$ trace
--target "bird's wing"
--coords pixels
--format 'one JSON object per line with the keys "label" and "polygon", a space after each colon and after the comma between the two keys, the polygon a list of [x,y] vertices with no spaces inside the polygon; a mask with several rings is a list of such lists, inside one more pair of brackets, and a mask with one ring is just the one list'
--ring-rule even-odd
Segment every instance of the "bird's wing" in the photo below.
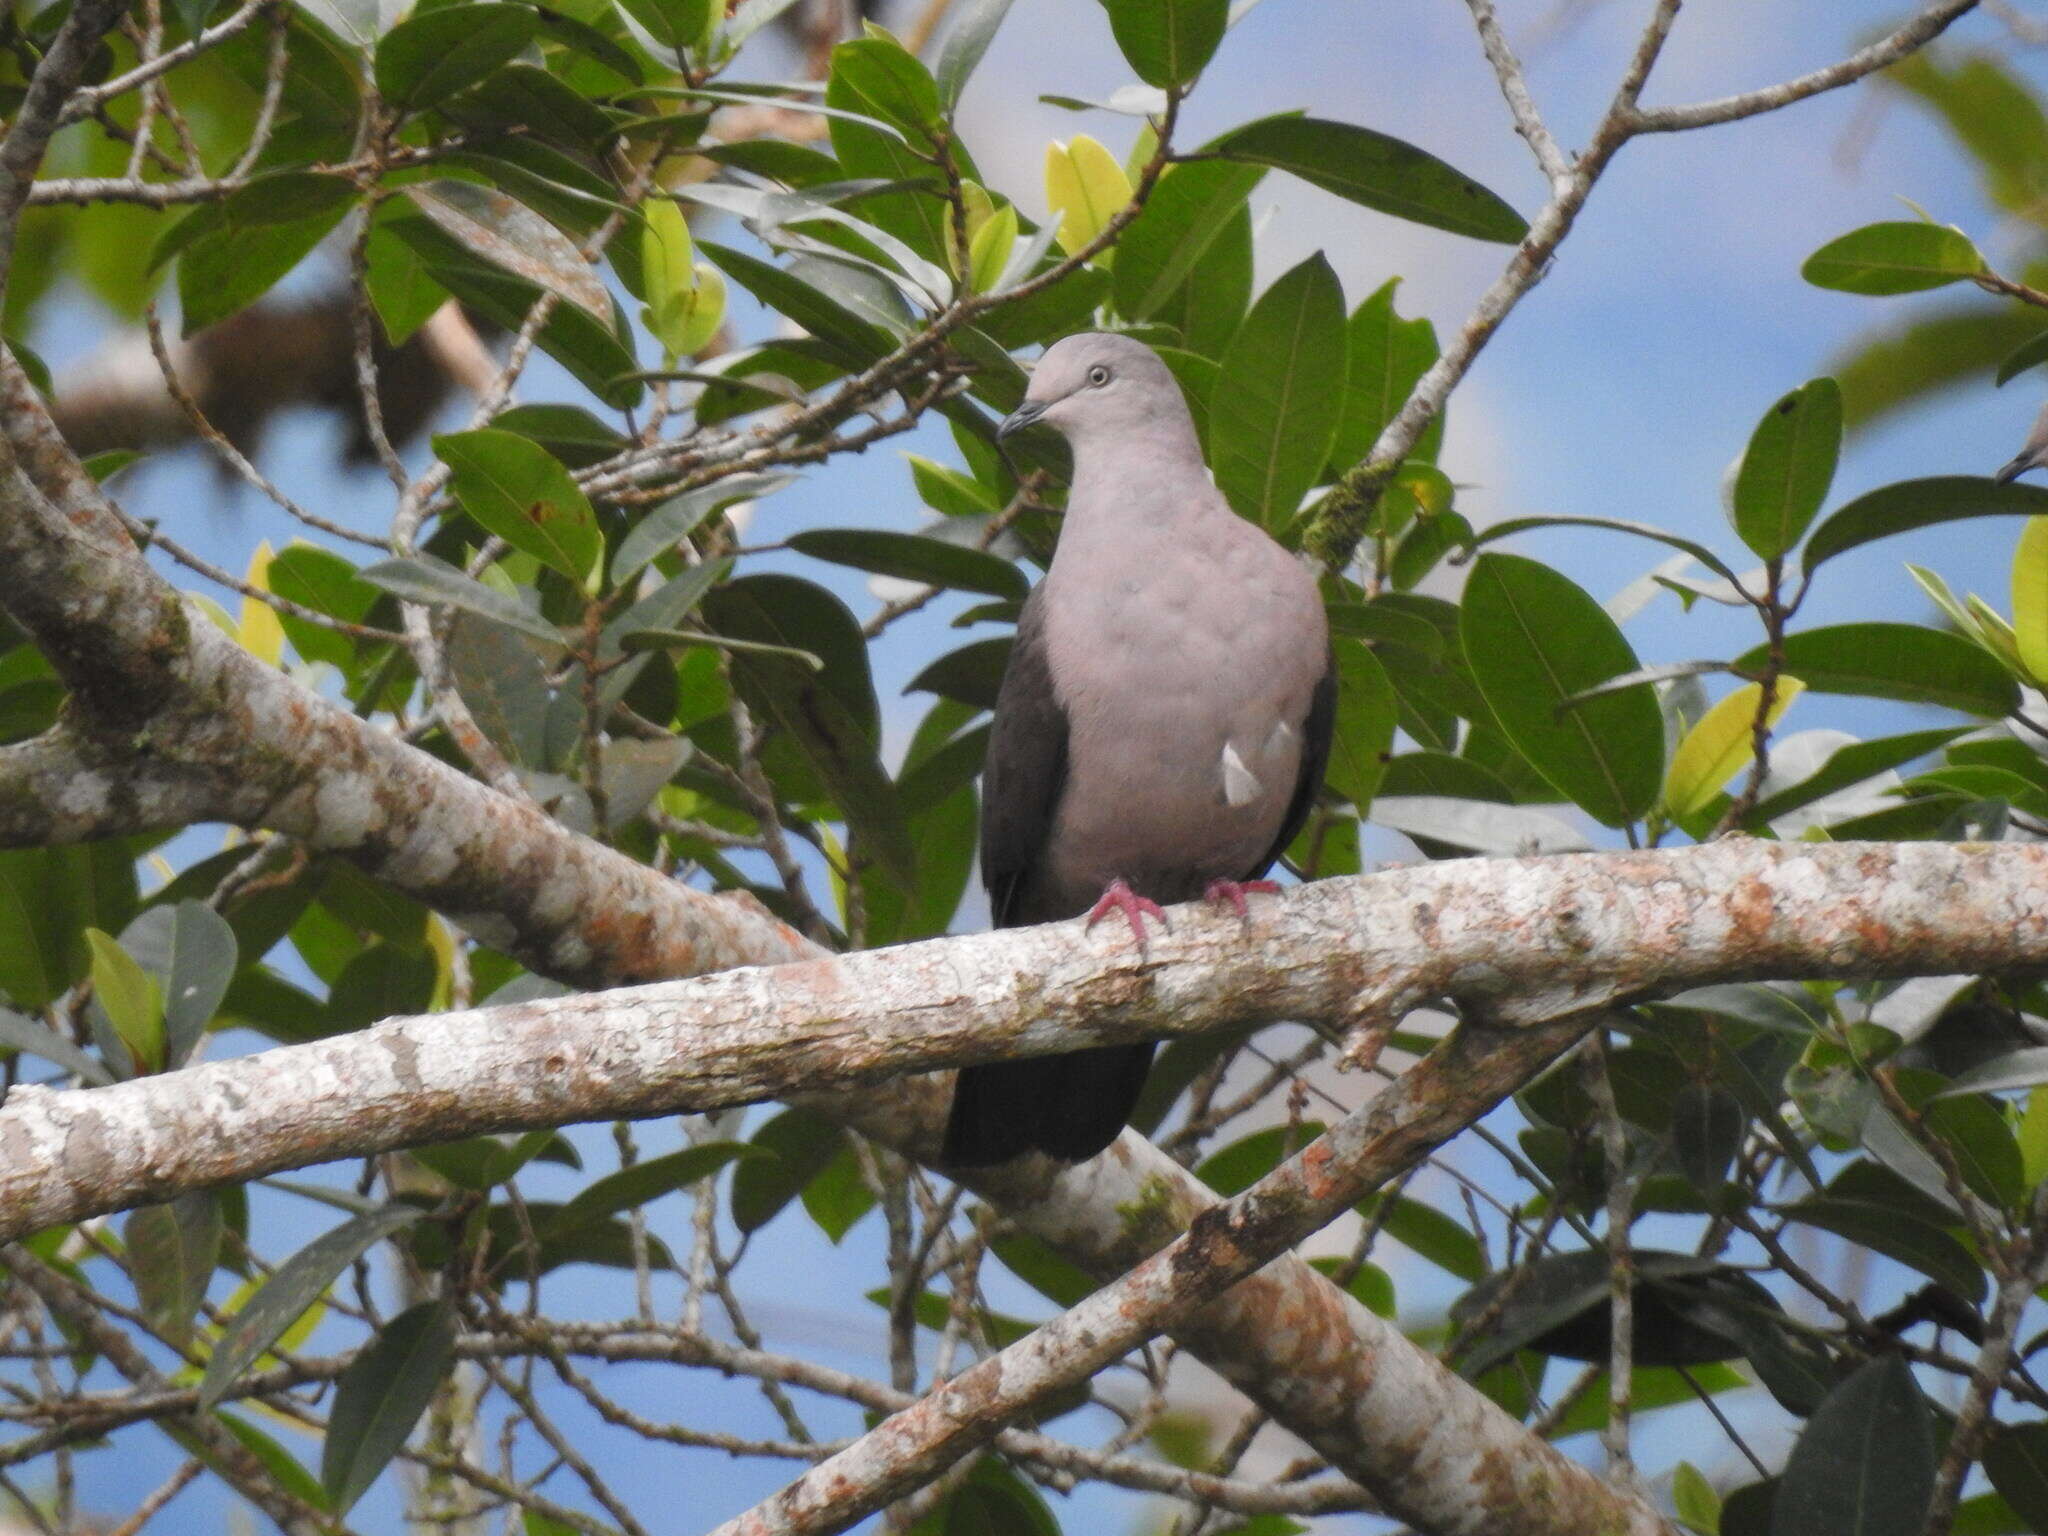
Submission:
{"label": "bird's wing", "polygon": [[1044,854],[1067,773],[1068,721],[1054,689],[1042,630],[1042,585],[1026,600],[998,697],[985,760],[982,794],[981,864],[996,926],[1009,926],[1015,921],[1022,895]]}
{"label": "bird's wing", "polygon": [[1333,739],[1337,704],[1337,677],[1333,652],[1314,690],[1304,724],[1297,780],[1276,840],[1245,879],[1258,878],[1278,860],[1303,827],[1320,791]]}

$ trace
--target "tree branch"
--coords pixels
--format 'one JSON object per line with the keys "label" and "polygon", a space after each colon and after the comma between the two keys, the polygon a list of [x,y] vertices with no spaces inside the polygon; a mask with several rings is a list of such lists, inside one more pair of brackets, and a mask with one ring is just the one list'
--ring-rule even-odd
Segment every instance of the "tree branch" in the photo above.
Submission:
{"label": "tree branch", "polygon": [[4,300],[21,212],[29,200],[34,178],[72,92],[78,86],[102,37],[116,25],[127,8],[127,0],[77,0],[36,68],[4,141],[0,141],[0,300]]}
{"label": "tree branch", "polygon": [[1978,4],[1980,0],[1939,0],[1891,33],[1842,60],[1776,85],[1693,105],[1638,110],[1630,122],[1631,131],[1641,133],[1681,131],[1725,123],[1768,112],[1857,81],[1900,60],[1932,40]]}
{"label": "tree branch", "polygon": [[[424,1142],[588,1120],[705,1111],[799,1093],[854,1092],[905,1073],[1295,1019],[1365,1034],[1446,995],[1492,1019],[1537,1020],[1712,983],[1760,979],[2048,971],[2048,846],[1926,843],[1808,845],[1729,841],[1675,850],[1442,863],[1313,883],[1261,908],[1250,924],[1189,904],[1144,953],[1074,922],[984,933],[608,992],[392,1020],[368,1030],[80,1092],[18,1087],[0,1112],[0,1239],[196,1188]],[[932,1162],[931,1122],[894,1141]]]}
{"label": "tree branch", "polygon": [[[1635,135],[1704,125],[1768,111],[1863,77],[1912,53],[1973,7],[1979,0],[1939,0],[1892,34],[1835,65],[1774,88],[1692,108],[1642,109],[1637,100],[1679,11],[1677,0],[1659,0],[1606,113],[1563,179],[1553,179],[1551,195],[1498,278],[1479,299],[1462,327],[1416,384],[1402,408],[1384,428],[1365,459],[1344,473],[1309,517],[1302,546],[1324,566],[1338,571],[1350,562],[1385,485],[1501,324],[1540,279],[1613,156]],[[1535,119],[1513,57],[1496,31],[1488,32],[1482,0],[1474,6],[1482,41],[1524,134]],[[1548,171],[1549,163],[1534,138],[1531,142]]]}
{"label": "tree branch", "polygon": [[[1200,1217],[1178,1240],[1033,1333],[953,1378],[792,1482],[774,1497],[717,1529],[712,1536],[829,1536],[938,1475],[958,1458],[993,1439],[1004,1424],[1061,1389],[1100,1370],[1206,1299],[1318,1230],[1383,1181],[1411,1165],[1536,1073],[1582,1035],[1598,1015],[1581,1014],[1513,1034],[1467,1023],[1391,1087],[1244,1192]],[[1533,1476],[1516,1494],[1492,1487],[1480,1472],[1510,1459],[1533,1473],[1544,1457],[1523,1454],[1531,1443],[1519,1422],[1497,1408],[1488,1423],[1459,1425],[1456,1448],[1431,1447],[1466,1464],[1469,1498],[1461,1510],[1433,1504],[1422,1518],[1433,1531],[1497,1529],[1503,1510],[1519,1510],[1535,1493]],[[1648,1505],[1599,1488],[1600,1529],[1646,1534],[1670,1530]],[[1544,1497],[1572,1501],[1594,1478],[1553,1452]],[[1388,1490],[1388,1513],[1410,1515],[1397,1486]]]}

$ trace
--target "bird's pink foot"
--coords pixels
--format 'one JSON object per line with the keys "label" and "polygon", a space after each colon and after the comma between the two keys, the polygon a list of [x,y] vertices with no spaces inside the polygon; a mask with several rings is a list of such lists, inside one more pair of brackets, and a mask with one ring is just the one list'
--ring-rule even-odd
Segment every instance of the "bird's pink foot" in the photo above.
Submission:
{"label": "bird's pink foot", "polygon": [[1122,878],[1113,880],[1087,915],[1086,926],[1091,929],[1098,920],[1112,910],[1123,912],[1142,954],[1147,948],[1147,936],[1143,918],[1149,915],[1159,920],[1163,927],[1170,927],[1162,908],[1156,903],[1135,893]]}
{"label": "bird's pink foot", "polygon": [[1243,882],[1215,879],[1208,882],[1204,895],[1206,900],[1229,903],[1241,920],[1248,917],[1247,893],[1259,893],[1278,894],[1281,888],[1275,881],[1261,879]]}

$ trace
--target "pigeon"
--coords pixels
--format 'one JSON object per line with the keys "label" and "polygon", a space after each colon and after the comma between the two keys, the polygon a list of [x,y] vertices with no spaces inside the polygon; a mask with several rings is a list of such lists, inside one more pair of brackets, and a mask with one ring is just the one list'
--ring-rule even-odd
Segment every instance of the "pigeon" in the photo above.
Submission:
{"label": "pigeon", "polygon": [[[1059,340],[1034,367],[1023,404],[999,426],[1001,437],[1038,423],[1063,433],[1073,452],[1073,476],[1054,561],[1025,602],[997,701],[983,776],[980,865],[997,927],[1121,913],[1142,951],[1148,918],[1166,921],[1160,905],[1206,897],[1247,915],[1246,893],[1279,889],[1263,877],[1304,824],[1320,788],[1334,728],[1337,686],[1326,618],[1313,568],[1232,510],[1206,469],[1197,432],[1176,379],[1150,347],[1122,335],[1089,332]],[[955,1167],[987,1166],[1037,1151],[1067,1164],[1093,1158],[1117,1138],[1138,1103],[1155,1047],[1143,1042],[967,1068],[959,1073],[942,1154]]]}

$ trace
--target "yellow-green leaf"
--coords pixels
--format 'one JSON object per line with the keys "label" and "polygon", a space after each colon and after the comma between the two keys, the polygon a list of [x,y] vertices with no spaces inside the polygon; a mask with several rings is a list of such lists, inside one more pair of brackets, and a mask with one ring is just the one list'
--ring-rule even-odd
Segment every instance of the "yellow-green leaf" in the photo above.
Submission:
{"label": "yellow-green leaf", "polygon": [[678,357],[695,355],[710,343],[725,318],[727,290],[723,274],[708,263],[698,262],[695,269],[696,283],[690,295],[685,315],[675,331],[675,350]]}
{"label": "yellow-green leaf", "polygon": [[2025,1180],[2029,1188],[2036,1186],[2048,1175],[2048,1084],[2031,1089],[2016,1135],[2022,1157]]}
{"label": "yellow-green leaf", "polygon": [[2012,575],[2013,623],[2019,658],[2030,679],[2038,684],[2048,679],[2048,517],[2032,517],[2025,523],[2013,558]]}
{"label": "yellow-green leaf", "polygon": [[[1122,168],[1102,144],[1086,135],[1078,135],[1065,145],[1055,141],[1047,147],[1045,172],[1048,206],[1060,219],[1058,242],[1070,256],[1096,238],[1113,214],[1130,200],[1132,187]],[[1110,266],[1110,253],[1106,251],[1095,258],[1098,265]]]}
{"label": "yellow-green leaf", "polygon": [[[276,610],[268,603],[253,595],[244,594],[236,637],[242,646],[267,665],[277,665],[281,657],[285,636]],[[248,585],[260,592],[270,591],[269,570],[273,555],[272,546],[264,540],[257,547],[251,559],[246,578]]]}
{"label": "yellow-green leaf", "polygon": [[93,926],[84,930],[91,951],[91,972],[96,999],[133,1057],[138,1072],[154,1071],[162,1065],[164,1044],[162,995],[156,982],[113,937]]}
{"label": "yellow-green leaf", "polygon": [[[1667,812],[1680,819],[1699,811],[1736,774],[1752,760],[1754,743],[1753,729],[1763,691],[1760,684],[1751,683],[1734,691],[1714,705],[1688,732],[1675,751],[1666,774],[1663,799]],[[1794,677],[1780,676],[1766,724],[1775,724],[1806,685]]]}
{"label": "yellow-green leaf", "polygon": [[993,288],[1007,266],[1018,235],[1018,218],[1014,206],[1005,204],[980,225],[970,237],[969,266],[969,282],[972,291],[985,292]]}
{"label": "yellow-green leaf", "polygon": [[1674,1470],[1672,1492],[1674,1508],[1681,1522],[1701,1536],[1718,1536],[1722,1500],[1705,1477],[1690,1462],[1680,1461]]}

